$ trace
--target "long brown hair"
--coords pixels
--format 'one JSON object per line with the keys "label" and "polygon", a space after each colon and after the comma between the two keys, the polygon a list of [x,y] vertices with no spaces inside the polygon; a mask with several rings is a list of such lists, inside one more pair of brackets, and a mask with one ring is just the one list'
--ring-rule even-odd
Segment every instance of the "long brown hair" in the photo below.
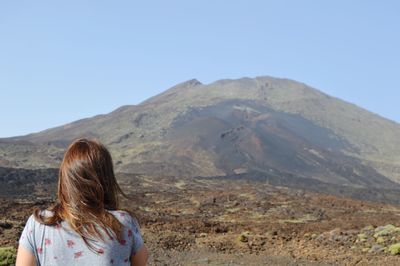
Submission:
{"label": "long brown hair", "polygon": [[114,173],[112,159],[110,154],[106,147],[96,140],[78,139],[73,142],[67,149],[64,155],[59,172],[57,202],[47,210],[52,211],[52,215],[42,215],[39,209],[34,211],[34,216],[40,223],[48,225],[56,225],[64,221],[68,222],[72,229],[79,234],[90,249],[94,249],[91,243],[95,239],[105,240],[103,232],[110,238],[116,237],[119,242],[122,238],[123,225],[107,210],[115,210],[119,209],[119,194],[125,196],[117,182]]}

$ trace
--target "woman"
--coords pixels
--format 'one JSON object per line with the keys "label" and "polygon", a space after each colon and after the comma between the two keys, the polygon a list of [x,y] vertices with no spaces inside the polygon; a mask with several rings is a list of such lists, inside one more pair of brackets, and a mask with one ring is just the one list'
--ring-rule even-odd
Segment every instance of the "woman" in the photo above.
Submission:
{"label": "woman", "polygon": [[68,147],[60,167],[58,186],[58,201],[46,211],[36,210],[28,220],[20,238],[16,266],[42,265],[146,265],[148,257],[147,251],[142,239],[137,221],[127,212],[119,210],[118,194],[124,195],[115,178],[111,156],[107,149],[99,142],[85,139],[80,139],[75,141]]}

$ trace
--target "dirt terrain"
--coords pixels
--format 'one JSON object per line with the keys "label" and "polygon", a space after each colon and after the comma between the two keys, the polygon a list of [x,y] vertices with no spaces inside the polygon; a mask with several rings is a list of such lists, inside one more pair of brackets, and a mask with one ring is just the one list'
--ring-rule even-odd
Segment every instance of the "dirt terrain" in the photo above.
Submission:
{"label": "dirt terrain", "polygon": [[[373,203],[281,187],[272,186],[265,182],[225,179],[201,178],[179,179],[164,177],[137,176],[120,174],[119,179],[121,186],[131,199],[123,199],[123,207],[133,212],[140,222],[145,241],[151,252],[150,265],[400,265],[400,257],[389,253],[397,253],[392,245],[400,242],[400,206],[377,203]],[[34,186],[33,193],[26,195],[3,195],[0,199],[0,247],[17,246],[17,240],[27,218],[35,206],[44,207],[49,205],[54,198],[55,182],[46,185]]]}

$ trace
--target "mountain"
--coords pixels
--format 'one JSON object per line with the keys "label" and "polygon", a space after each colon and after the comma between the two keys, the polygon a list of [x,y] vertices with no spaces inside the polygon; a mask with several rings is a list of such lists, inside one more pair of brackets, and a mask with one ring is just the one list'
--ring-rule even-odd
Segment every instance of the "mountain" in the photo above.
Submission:
{"label": "mountain", "polygon": [[297,176],[335,185],[358,187],[376,187],[389,188],[400,182],[400,125],[354,105],[330,96],[299,82],[267,76],[263,77],[219,80],[210,84],[203,84],[194,79],[179,84],[137,105],[123,106],[111,113],[81,120],[37,133],[12,138],[0,139],[0,166],[29,169],[58,167],[66,146],[74,139],[80,137],[98,138],[110,148],[118,172],[184,176],[217,176],[257,172],[277,176]]}

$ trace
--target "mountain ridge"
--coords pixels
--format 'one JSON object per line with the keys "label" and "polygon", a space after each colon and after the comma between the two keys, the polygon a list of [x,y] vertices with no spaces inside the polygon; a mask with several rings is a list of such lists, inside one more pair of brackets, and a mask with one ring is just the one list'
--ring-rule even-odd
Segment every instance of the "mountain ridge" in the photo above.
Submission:
{"label": "mountain ridge", "polygon": [[[66,146],[72,140],[79,137],[98,138],[111,148],[118,171],[162,174],[167,173],[179,176],[215,176],[254,169],[269,171],[269,169],[284,170],[318,179],[330,180],[334,183],[347,182],[339,163],[344,158],[360,175],[384,177],[396,182],[400,181],[400,141],[397,137],[400,133],[400,125],[394,121],[382,117],[355,105],[331,96],[307,85],[293,80],[263,76],[255,78],[225,79],[206,84],[193,79],[178,84],[163,92],[135,105],[122,106],[110,113],[83,119],[37,133],[0,140],[0,166],[33,168],[56,167]],[[328,145],[333,140],[342,149],[337,149]],[[225,139],[220,136],[225,132]]]}

